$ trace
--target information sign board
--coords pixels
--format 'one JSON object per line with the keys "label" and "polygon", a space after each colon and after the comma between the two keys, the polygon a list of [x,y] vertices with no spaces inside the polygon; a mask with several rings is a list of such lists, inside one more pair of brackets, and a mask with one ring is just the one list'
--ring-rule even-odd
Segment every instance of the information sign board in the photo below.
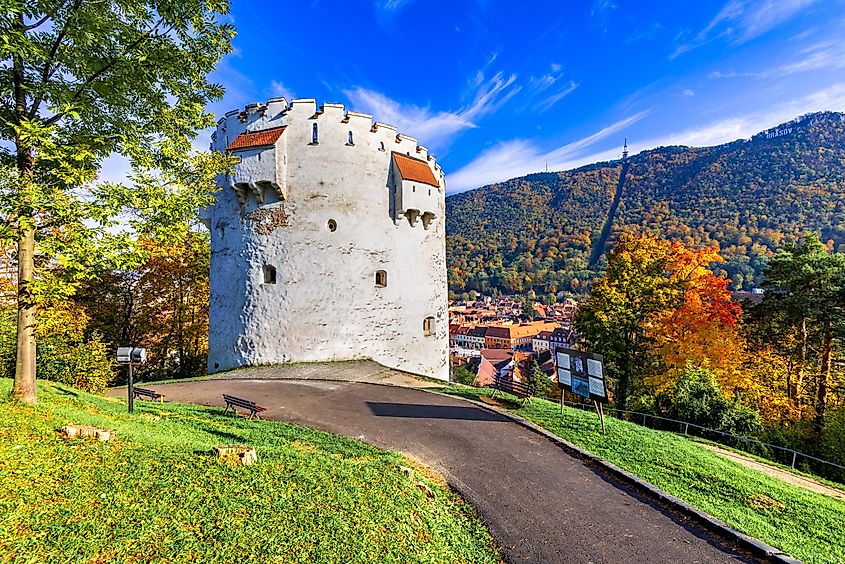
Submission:
{"label": "information sign board", "polygon": [[595,354],[571,349],[557,349],[555,353],[556,370],[558,377],[558,381],[562,388],[575,394],[594,401],[607,402],[607,390],[602,355]]}

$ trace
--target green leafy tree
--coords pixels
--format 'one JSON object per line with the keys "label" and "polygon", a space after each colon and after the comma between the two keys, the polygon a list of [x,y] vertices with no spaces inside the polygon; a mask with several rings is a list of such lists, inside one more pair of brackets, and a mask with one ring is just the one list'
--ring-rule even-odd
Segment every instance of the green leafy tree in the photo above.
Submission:
{"label": "green leafy tree", "polygon": [[[0,18],[0,140],[11,146],[0,154],[0,239],[17,244],[18,300],[14,396],[24,401],[35,403],[36,349],[36,308],[46,298],[67,297],[76,283],[96,270],[95,265],[121,268],[139,263],[142,257],[134,244],[138,232],[167,237],[184,231],[184,224],[193,218],[197,208],[210,202],[214,176],[226,163],[222,157],[193,151],[191,142],[198,130],[213,125],[213,116],[205,111],[206,104],[222,97],[222,88],[206,80],[223,54],[230,51],[234,29],[226,20],[228,0],[5,0]],[[135,172],[127,185],[95,182],[102,160],[115,153],[129,159]],[[129,229],[116,229],[122,220]]]}
{"label": "green leafy tree", "polygon": [[594,283],[591,296],[581,306],[576,317],[576,326],[580,340],[593,352],[603,354],[612,385],[616,405],[621,409],[626,409],[631,396],[642,391],[644,379],[659,366],[659,355],[652,351],[654,342],[647,330],[657,314],[679,304],[680,292],[677,284],[666,276],[670,249],[669,244],[648,235],[624,235],[609,253],[606,276]]}
{"label": "green leafy tree", "polygon": [[528,379],[528,383],[534,387],[535,395],[539,396],[543,396],[547,395],[552,386],[551,380],[547,374],[543,372],[536,358],[533,358],[531,364]]}
{"label": "green leafy tree", "polygon": [[830,252],[816,234],[809,234],[802,245],[789,246],[787,250],[773,257],[766,271],[766,293],[762,308],[782,321],[785,327],[797,334],[795,373],[790,380],[791,396],[799,398],[803,395],[804,377],[808,362],[808,350],[814,335],[818,350],[818,370],[815,393],[816,422],[821,427],[830,401],[834,347],[834,340],[845,332],[845,254]]}

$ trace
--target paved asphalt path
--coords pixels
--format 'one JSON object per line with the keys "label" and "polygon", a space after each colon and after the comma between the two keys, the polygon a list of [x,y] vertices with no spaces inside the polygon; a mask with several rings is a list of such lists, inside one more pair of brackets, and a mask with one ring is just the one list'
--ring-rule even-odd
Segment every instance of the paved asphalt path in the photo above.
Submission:
{"label": "paved asphalt path", "polygon": [[687,520],[647,500],[581,460],[574,458],[545,438],[497,414],[461,400],[406,388],[347,382],[343,381],[235,380],[211,380],[154,385],[155,390],[166,395],[167,400],[222,406],[222,392],[251,399],[268,408],[264,418],[280,419],[356,438],[379,447],[404,453],[439,471],[462,496],[475,506],[509,562],[566,562],[589,563],[658,562],[675,563],[753,561]]}

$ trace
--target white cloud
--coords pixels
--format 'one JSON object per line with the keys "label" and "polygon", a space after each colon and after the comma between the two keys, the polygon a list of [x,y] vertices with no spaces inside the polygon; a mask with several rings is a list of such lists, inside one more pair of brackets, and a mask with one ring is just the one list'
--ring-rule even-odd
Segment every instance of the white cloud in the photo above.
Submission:
{"label": "white cloud", "polygon": [[373,114],[375,120],[395,125],[400,131],[412,136],[433,150],[446,147],[461,131],[477,127],[477,122],[486,115],[494,113],[521,89],[514,85],[516,75],[504,76],[501,72],[488,79],[479,71],[470,85],[469,100],[463,108],[455,111],[434,111],[429,107],[400,103],[379,92],[359,87],[342,91],[355,110]]}
{"label": "white cloud", "polygon": [[526,84],[526,93],[530,95],[528,98],[530,111],[542,113],[548,110],[573,91],[579,86],[576,82],[564,79],[562,74],[558,72],[554,74],[549,73],[538,77],[532,76]]}
{"label": "white cloud", "polygon": [[760,36],[791,19],[801,11],[819,0],[729,0],[703,30],[697,34],[693,40],[680,46],[669,56],[673,59],[684,53],[701,46],[717,38],[726,37],[735,45],[745,43]]}
{"label": "white cloud", "polygon": [[568,85],[561,90],[555,93],[550,95],[545,99],[541,101],[538,108],[541,113],[549,109],[566,96],[574,91],[579,85],[573,81],[569,81]]}
{"label": "white cloud", "polygon": [[756,78],[778,78],[804,72],[819,71],[831,71],[845,68],[845,46],[839,41],[825,41],[806,47],[798,52],[798,56],[790,62],[758,72],[737,72],[733,71],[723,72],[717,71],[711,72],[708,76],[712,79],[745,77]]}
{"label": "white cloud", "polygon": [[[805,8],[816,2],[818,0],[767,0],[753,3],[747,0],[732,0],[726,8],[730,9],[725,19],[730,23],[736,23],[739,27],[740,32],[735,41],[741,43],[751,40],[767,32],[790,19]],[[738,12],[738,16],[733,16],[734,11]]]}
{"label": "white cloud", "polygon": [[415,0],[376,0],[376,6],[381,9],[386,10],[397,10],[414,1]]}
{"label": "white cloud", "polygon": [[97,180],[104,182],[125,183],[132,169],[130,162],[126,157],[117,154],[113,154],[103,160]]}
{"label": "white cloud", "polygon": [[715,79],[729,78],[746,77],[753,77],[756,75],[753,73],[748,73],[732,71],[728,71],[724,72],[720,71],[714,71],[708,74],[708,78]]}
{"label": "white cloud", "polygon": [[[619,148],[592,153],[584,152],[591,146],[637,121],[650,112],[644,112],[615,123],[588,137],[547,152],[530,140],[514,140],[501,143],[485,151],[478,157],[454,173],[446,175],[449,193],[457,192],[543,170],[547,163],[550,171],[565,170],[592,163],[619,158]],[[839,83],[798,98],[763,109],[703,124],[667,134],[638,141],[629,139],[629,147],[632,154],[642,150],[671,145],[708,146],[749,138],[753,135],[807,113],[827,110],[845,112],[845,83]]]}
{"label": "white cloud", "polygon": [[521,108],[536,114],[544,112],[548,110],[577,88],[579,84],[572,80],[564,78],[561,65],[556,63],[550,63],[551,72],[538,76],[532,76],[525,84],[524,106]]}
{"label": "white cloud", "polygon": [[765,76],[775,76],[779,77],[804,72],[820,70],[835,70],[845,68],[845,49],[840,41],[830,41],[816,44],[802,50],[796,60],[763,74]]}
{"label": "white cloud", "polygon": [[765,109],[744,114],[689,128],[678,132],[641,141],[635,144],[641,149],[672,145],[709,146],[748,138],[762,131],[808,113],[825,110],[838,111],[845,111],[845,83],[840,83],[799,98],[778,104]]}
{"label": "white cloud", "polygon": [[527,140],[513,140],[500,143],[485,151],[478,157],[454,173],[447,175],[447,185],[449,192],[457,192],[543,170],[548,165],[549,170],[564,170],[598,161],[619,158],[619,148],[596,153],[586,154],[585,150],[602,140],[618,132],[649,114],[648,110],[616,122],[589,136],[554,149],[545,151],[534,143]]}
{"label": "white cloud", "polygon": [[687,88],[682,90],[681,94],[686,97],[691,97],[695,96],[695,91],[689,88]]}
{"label": "white cloud", "polygon": [[279,81],[273,80],[270,87],[272,96],[277,97],[284,97],[289,101],[296,98],[295,93]]}

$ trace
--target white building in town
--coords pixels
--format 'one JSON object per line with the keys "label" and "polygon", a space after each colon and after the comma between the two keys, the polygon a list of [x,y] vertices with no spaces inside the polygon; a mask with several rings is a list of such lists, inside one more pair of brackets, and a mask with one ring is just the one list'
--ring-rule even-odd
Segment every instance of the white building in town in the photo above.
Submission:
{"label": "white building in town", "polygon": [[448,334],[445,250],[445,179],[442,170],[424,147],[392,126],[372,121],[369,115],[345,111],[341,104],[324,104],[318,108],[314,99],[287,100],[278,98],[227,113],[213,134],[212,149],[236,156],[239,162],[229,174],[218,179],[221,189],[203,218],[211,232],[209,371],[213,373],[242,366],[295,362],[372,359],[388,367],[448,380]]}
{"label": "white building in town", "polygon": [[536,335],[532,339],[532,351],[537,352],[542,352],[550,350],[550,342],[552,331],[543,331]]}

